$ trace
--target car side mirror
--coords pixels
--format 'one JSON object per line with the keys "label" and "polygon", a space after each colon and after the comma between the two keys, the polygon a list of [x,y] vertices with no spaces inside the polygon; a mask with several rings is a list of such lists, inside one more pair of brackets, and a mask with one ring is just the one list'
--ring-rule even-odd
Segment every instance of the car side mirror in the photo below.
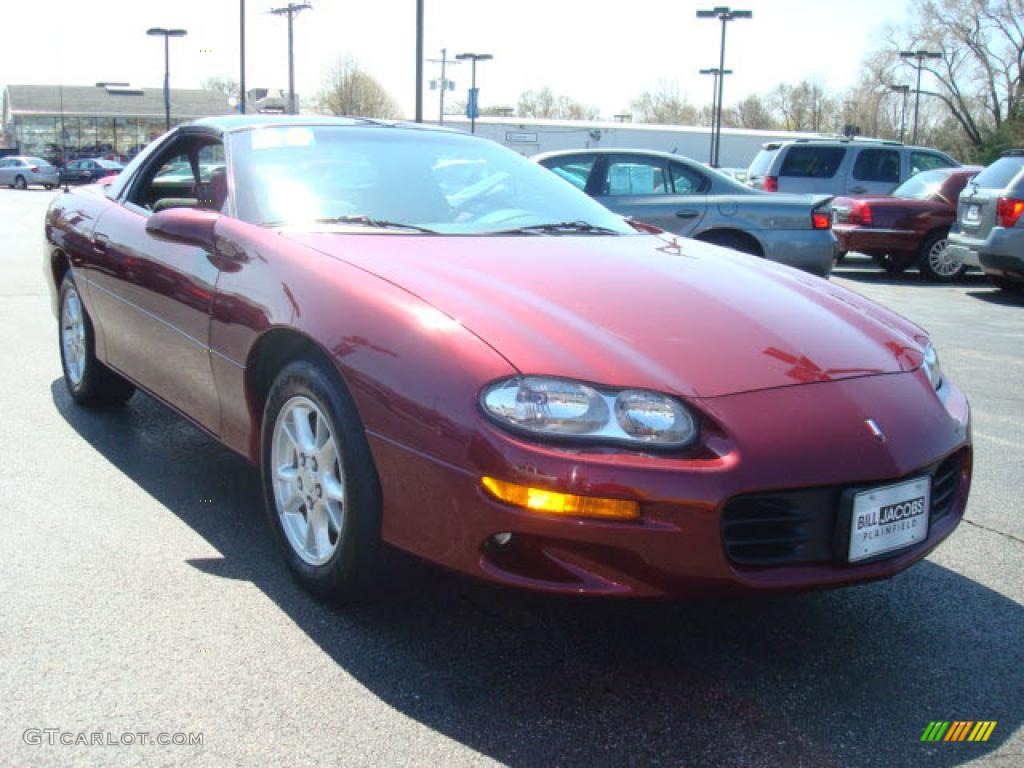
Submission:
{"label": "car side mirror", "polygon": [[147,220],[145,229],[148,233],[159,238],[185,244],[198,246],[211,251],[215,251],[215,226],[220,216],[219,212],[194,208],[169,208],[152,214]]}

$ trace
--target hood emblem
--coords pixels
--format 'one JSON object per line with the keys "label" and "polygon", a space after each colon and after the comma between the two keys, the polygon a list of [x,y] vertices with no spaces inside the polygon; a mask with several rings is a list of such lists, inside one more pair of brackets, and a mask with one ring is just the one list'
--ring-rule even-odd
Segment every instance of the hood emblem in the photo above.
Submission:
{"label": "hood emblem", "polygon": [[887,443],[887,438],[874,419],[870,418],[865,420],[865,424],[871,434],[877,443],[882,444]]}

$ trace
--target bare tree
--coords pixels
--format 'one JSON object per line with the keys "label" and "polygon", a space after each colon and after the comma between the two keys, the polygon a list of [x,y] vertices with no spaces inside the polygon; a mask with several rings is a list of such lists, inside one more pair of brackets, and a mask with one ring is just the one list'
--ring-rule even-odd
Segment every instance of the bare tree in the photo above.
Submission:
{"label": "bare tree", "polygon": [[831,130],[834,126],[837,107],[836,102],[826,94],[823,86],[819,82],[805,80],[796,85],[780,84],[771,92],[769,99],[780,119],[781,126],[786,130],[819,132]]}
{"label": "bare tree", "polygon": [[751,94],[739,102],[733,109],[723,111],[723,125],[730,125],[724,115],[732,112],[735,126],[740,128],[769,130],[776,129],[778,125],[769,108],[762,97],[756,94]]}
{"label": "bare tree", "polygon": [[230,77],[212,76],[204,79],[200,85],[203,90],[222,93],[226,100],[233,98],[238,99],[240,92],[238,81]]}
{"label": "bare tree", "polygon": [[687,101],[685,96],[681,95],[677,83],[662,81],[654,91],[645,91],[631,103],[632,111],[637,122],[662,124],[695,125],[699,119],[698,109]]}
{"label": "bare tree", "polygon": [[595,107],[586,106],[564,95],[555,94],[548,86],[538,91],[526,91],[519,96],[517,111],[518,115],[524,117],[558,119],[591,120],[597,119],[599,112]]}
{"label": "bare tree", "polygon": [[362,68],[356,59],[348,57],[338,59],[325,75],[322,86],[316,101],[319,111],[337,115],[353,115],[384,118],[398,118],[400,114],[397,104],[379,82]]}

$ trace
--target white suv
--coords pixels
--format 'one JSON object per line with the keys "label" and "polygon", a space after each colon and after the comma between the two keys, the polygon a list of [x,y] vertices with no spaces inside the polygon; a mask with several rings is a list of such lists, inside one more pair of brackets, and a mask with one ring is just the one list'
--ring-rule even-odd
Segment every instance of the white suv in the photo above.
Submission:
{"label": "white suv", "polygon": [[927,170],[960,166],[957,162],[943,153],[933,149],[904,145],[898,142],[869,139],[802,139],[791,141],[766,143],[748,168],[746,183],[754,188],[772,192],[810,193],[838,195],[863,194],[887,194],[915,174]]}

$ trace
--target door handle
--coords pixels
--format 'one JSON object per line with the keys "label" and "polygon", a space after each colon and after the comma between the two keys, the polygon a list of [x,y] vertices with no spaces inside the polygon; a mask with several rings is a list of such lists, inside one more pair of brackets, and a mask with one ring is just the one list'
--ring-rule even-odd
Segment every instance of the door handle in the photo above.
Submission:
{"label": "door handle", "polygon": [[686,209],[675,212],[676,217],[682,219],[692,219],[697,217],[701,214],[698,210],[690,209]]}
{"label": "door handle", "polygon": [[92,240],[92,246],[95,253],[99,254],[103,254],[106,252],[109,241],[109,237],[107,235],[100,233],[94,233]]}

